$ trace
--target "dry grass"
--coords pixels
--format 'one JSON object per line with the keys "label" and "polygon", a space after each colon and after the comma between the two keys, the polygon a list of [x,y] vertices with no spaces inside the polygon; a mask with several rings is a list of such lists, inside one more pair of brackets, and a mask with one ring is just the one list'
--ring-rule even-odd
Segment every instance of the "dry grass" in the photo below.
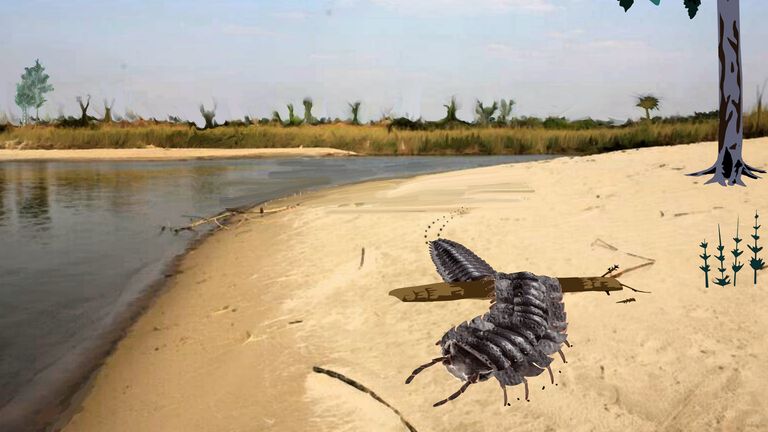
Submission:
{"label": "dry grass", "polygon": [[[602,127],[584,130],[533,128],[481,128],[477,127],[449,130],[411,131],[388,131],[386,127],[377,125],[355,126],[343,124],[291,127],[269,125],[229,126],[206,130],[197,130],[189,126],[163,123],[123,124],[104,125],[85,128],[62,128],[50,126],[31,126],[10,128],[0,133],[0,145],[16,148],[62,149],[103,148],[138,148],[150,146],[174,148],[254,148],[329,147],[373,155],[439,155],[462,154],[585,154],[632,148],[681,144],[713,140],[717,138],[717,120],[653,123],[643,122],[627,127]],[[754,115],[748,115],[746,135],[751,137],[765,135],[765,131],[756,129]]]}

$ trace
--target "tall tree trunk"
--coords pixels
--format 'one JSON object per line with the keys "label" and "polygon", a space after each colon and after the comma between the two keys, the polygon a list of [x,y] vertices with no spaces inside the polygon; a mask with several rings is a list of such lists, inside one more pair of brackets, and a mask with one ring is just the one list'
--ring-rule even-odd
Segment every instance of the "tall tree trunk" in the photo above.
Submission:
{"label": "tall tree trunk", "polygon": [[646,117],[649,122],[651,119],[650,114],[650,110],[647,108],[645,108],[646,113]]}
{"label": "tall tree trunk", "polygon": [[745,186],[741,178],[742,175],[755,179],[759,178],[754,172],[766,172],[747,165],[742,158],[743,130],[744,123],[743,118],[742,69],[740,42],[739,0],[717,0],[719,32],[719,61],[720,65],[719,76],[720,94],[719,119],[718,157],[714,165],[706,170],[690,174],[696,176],[713,174],[713,176],[706,184],[717,182],[723,186],[735,184]]}

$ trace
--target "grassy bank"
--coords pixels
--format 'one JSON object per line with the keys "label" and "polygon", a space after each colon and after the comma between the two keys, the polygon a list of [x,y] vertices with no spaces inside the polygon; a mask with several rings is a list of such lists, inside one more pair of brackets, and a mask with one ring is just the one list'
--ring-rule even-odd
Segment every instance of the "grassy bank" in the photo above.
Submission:
{"label": "grassy bank", "polygon": [[[516,154],[587,154],[624,149],[681,144],[717,140],[717,119],[708,119],[703,121],[659,122],[643,122],[622,126],[603,126],[585,129],[533,127],[469,127],[450,130],[389,130],[383,125],[355,126],[344,124],[290,127],[275,125],[224,126],[206,130],[199,130],[191,126],[159,123],[97,125],[83,128],[66,128],[50,126],[9,127],[0,133],[0,147],[34,149],[135,148],[150,146],[169,148],[254,148],[329,147],[372,155]],[[764,131],[755,129],[749,115],[746,130],[747,137],[765,135]]]}

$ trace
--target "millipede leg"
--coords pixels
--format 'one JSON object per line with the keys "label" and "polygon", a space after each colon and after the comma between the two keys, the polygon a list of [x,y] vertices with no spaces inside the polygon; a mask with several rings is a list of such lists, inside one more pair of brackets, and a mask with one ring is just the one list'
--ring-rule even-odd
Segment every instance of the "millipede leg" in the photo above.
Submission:
{"label": "millipede leg", "polygon": [[504,406],[508,406],[509,405],[508,401],[508,397],[506,387],[500,380],[499,383],[503,391],[504,400],[503,403]]}
{"label": "millipede leg", "polygon": [[553,373],[550,366],[548,365],[546,368],[548,371],[550,378],[552,384],[554,384],[554,378]]}
{"label": "millipede leg", "polygon": [[436,358],[425,364],[420,366],[414,370],[410,376],[406,379],[405,383],[408,384],[414,379],[417,374],[421,372],[425,369],[429,367],[446,359],[448,358],[446,357],[438,357],[440,358]]}
{"label": "millipede leg", "polygon": [[525,400],[528,401],[529,401],[529,389],[527,379],[525,379],[523,380],[525,391]]}
{"label": "millipede leg", "polygon": [[440,401],[434,404],[433,407],[437,407],[442,405],[446,403],[451,400],[455,399],[461,395],[472,383],[472,381],[466,381],[468,382],[464,383],[458,391],[451,395],[447,398]]}
{"label": "millipede leg", "polygon": [[564,343],[567,347],[571,348],[573,346],[568,342],[567,338],[565,341],[564,339]]}
{"label": "millipede leg", "polygon": [[563,352],[561,351],[563,350],[558,350],[559,355],[560,355],[562,360],[563,360],[564,363],[568,363]]}

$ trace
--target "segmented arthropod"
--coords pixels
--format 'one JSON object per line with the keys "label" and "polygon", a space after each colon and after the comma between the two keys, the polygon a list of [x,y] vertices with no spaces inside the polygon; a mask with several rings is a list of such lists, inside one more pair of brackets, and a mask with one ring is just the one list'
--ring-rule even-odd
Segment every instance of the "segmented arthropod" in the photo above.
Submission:
{"label": "segmented arthropod", "polygon": [[448,330],[437,344],[441,346],[442,355],[419,367],[406,379],[406,384],[410,383],[418,373],[437,363],[443,363],[450,373],[464,382],[460,389],[448,397],[434,404],[439,406],[458,397],[472,384],[496,378],[502,387],[505,406],[509,405],[506,387],[525,384],[525,400],[529,399],[527,377],[539,376],[546,368],[553,384],[554,378],[550,365],[553,360],[550,356],[557,352],[566,361],[561,349],[563,343],[568,344],[565,333],[567,326],[560,284],[557,279],[525,272],[507,274],[495,271],[492,267],[463,245],[447,239],[439,239],[429,243],[430,254],[438,272],[445,282],[465,282],[483,279],[493,279],[495,288],[495,296],[489,312]]}

